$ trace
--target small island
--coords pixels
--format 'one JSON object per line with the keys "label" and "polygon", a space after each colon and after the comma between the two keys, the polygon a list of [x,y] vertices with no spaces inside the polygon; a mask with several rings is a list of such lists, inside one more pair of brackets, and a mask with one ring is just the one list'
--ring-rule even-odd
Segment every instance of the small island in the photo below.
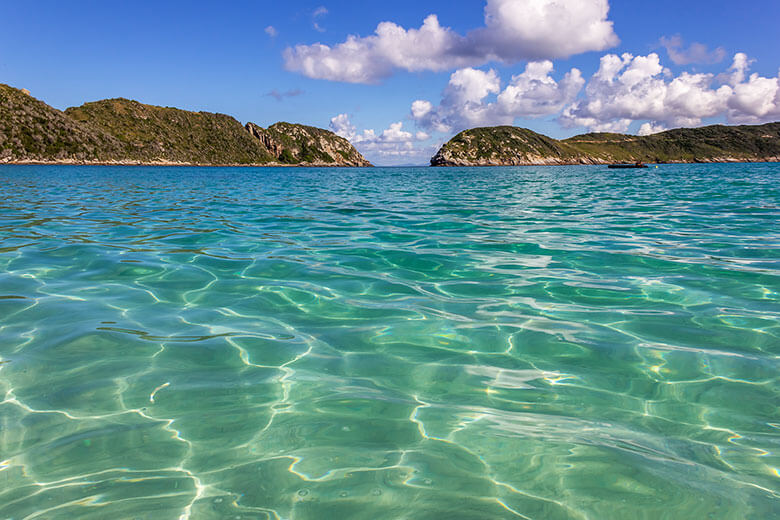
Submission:
{"label": "small island", "polygon": [[590,133],[561,140],[557,140],[523,128],[504,126],[471,129],[459,133],[443,146],[431,160],[431,166],[492,166],[605,164],[622,163],[696,163],[719,162],[780,162],[780,122],[754,126],[730,126],[716,125],[698,128],[677,129],[646,136],[639,136],[609,133]]}

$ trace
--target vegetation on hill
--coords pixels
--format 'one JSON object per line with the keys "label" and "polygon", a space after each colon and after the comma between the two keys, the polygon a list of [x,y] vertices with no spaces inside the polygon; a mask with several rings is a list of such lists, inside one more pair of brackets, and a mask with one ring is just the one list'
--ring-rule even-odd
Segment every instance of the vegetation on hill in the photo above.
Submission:
{"label": "vegetation on hill", "polygon": [[203,164],[267,164],[275,159],[262,144],[248,133],[238,121],[228,115],[203,112],[192,112],[173,108],[152,106],[125,99],[112,99],[88,103],[79,107],[66,109],[65,114],[76,121],[88,123],[117,138],[123,145],[125,158],[142,162],[157,161]]}
{"label": "vegetation on hill", "polygon": [[719,125],[697,128],[671,130],[647,136],[600,133],[586,134],[559,141],[522,128],[508,127],[478,128],[461,132],[443,146],[430,161],[435,166],[554,164],[604,164],[616,162],[721,162],[744,161],[780,161],[780,122],[754,126],[727,126]]}
{"label": "vegetation on hill", "polygon": [[587,134],[566,139],[562,142],[576,148],[583,154],[609,161],[614,160],[656,162],[715,162],[780,160],[780,123],[769,123],[764,125],[750,126],[732,126],[716,125],[698,128],[682,128],[645,136],[633,136],[617,134]]}
{"label": "vegetation on hill", "polygon": [[296,164],[318,166],[331,166],[335,165],[354,166],[372,166],[369,162],[345,139],[328,130],[303,125],[280,122],[264,129],[252,123],[247,123],[246,128],[249,133],[259,139],[275,158],[282,164]]}
{"label": "vegetation on hill", "polygon": [[260,165],[371,166],[348,141],[327,130],[287,123],[278,123],[265,130],[250,123],[245,127],[228,115],[203,112],[192,112],[174,108],[153,106],[126,99],[112,99],[88,103],[61,112],[30,96],[24,91],[0,84],[0,162],[111,163],[146,164],[168,163],[206,165]]}
{"label": "vegetation on hill", "polygon": [[34,98],[21,90],[0,83],[0,162],[19,161],[69,160],[84,161],[108,160],[120,154],[122,146],[117,139],[87,124],[75,121],[61,112]]}
{"label": "vegetation on hill", "polygon": [[507,126],[479,128],[464,131],[458,134],[445,144],[431,160],[432,166],[471,165],[485,166],[490,165],[555,164],[579,163],[579,155],[577,151],[553,139],[527,129]]}

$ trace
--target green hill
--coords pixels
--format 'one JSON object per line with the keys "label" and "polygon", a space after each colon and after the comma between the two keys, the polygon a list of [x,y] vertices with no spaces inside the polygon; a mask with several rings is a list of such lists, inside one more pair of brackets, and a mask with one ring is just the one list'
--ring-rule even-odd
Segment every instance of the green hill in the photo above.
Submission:
{"label": "green hill", "polygon": [[122,154],[122,143],[111,135],[82,122],[75,121],[63,113],[32,97],[23,91],[0,83],[0,162],[23,161],[91,161],[110,160]]}
{"label": "green hill", "polygon": [[203,112],[191,112],[173,108],[152,106],[125,99],[113,99],[94,102],[66,110],[65,114],[76,121],[89,124],[115,137],[122,143],[125,158],[142,162],[161,161],[201,164],[268,164],[275,159],[263,145],[249,134],[238,121],[228,115]]}
{"label": "green hill", "polygon": [[469,166],[559,164],[605,164],[617,162],[749,162],[780,161],[780,122],[754,126],[727,126],[719,125],[697,128],[671,130],[647,136],[600,133],[586,134],[559,141],[525,129],[505,126],[473,129],[459,133],[443,146],[431,160],[432,166]]}
{"label": "green hill", "polygon": [[565,164],[578,163],[580,158],[578,151],[556,140],[526,129],[507,126],[479,128],[464,131],[458,134],[445,144],[431,160],[432,166],[475,166],[541,164]]}
{"label": "green hill", "polygon": [[348,141],[327,130],[287,123],[278,123],[264,130],[250,122],[246,127],[228,115],[203,112],[192,112],[174,108],[153,106],[126,99],[112,99],[93,102],[61,112],[34,98],[24,91],[0,83],[0,163],[23,163],[28,162],[67,163],[176,164],[212,165],[366,166],[371,165]]}

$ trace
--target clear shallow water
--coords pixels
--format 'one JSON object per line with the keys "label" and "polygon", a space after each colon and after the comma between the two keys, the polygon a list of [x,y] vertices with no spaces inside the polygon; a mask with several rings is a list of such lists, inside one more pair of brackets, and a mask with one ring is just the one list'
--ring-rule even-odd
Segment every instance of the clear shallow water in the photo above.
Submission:
{"label": "clear shallow water", "polygon": [[780,362],[780,165],[669,165],[637,174],[596,167],[371,170],[0,167],[0,518],[297,519],[341,518],[482,519],[770,518],[780,513]]}

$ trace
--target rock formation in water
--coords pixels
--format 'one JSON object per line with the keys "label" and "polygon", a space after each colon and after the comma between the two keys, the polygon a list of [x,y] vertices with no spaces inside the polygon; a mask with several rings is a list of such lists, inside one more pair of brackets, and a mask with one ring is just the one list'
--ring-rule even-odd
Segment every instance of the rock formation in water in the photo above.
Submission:
{"label": "rock formation in water", "polygon": [[702,162],[769,162],[780,161],[780,122],[754,126],[712,126],[671,130],[647,136],[600,133],[586,134],[563,140],[553,139],[527,129],[505,126],[472,129],[461,132],[444,145],[431,160],[431,166],[474,166],[604,164],[619,162],[693,163]]}
{"label": "rock formation in water", "polygon": [[0,163],[23,163],[27,162],[64,163],[233,165],[346,166],[370,166],[369,162],[346,140],[327,130],[280,122],[264,130],[251,123],[244,127],[235,119],[227,115],[147,105],[127,99],[102,100],[59,111],[32,97],[27,92],[0,84]]}

